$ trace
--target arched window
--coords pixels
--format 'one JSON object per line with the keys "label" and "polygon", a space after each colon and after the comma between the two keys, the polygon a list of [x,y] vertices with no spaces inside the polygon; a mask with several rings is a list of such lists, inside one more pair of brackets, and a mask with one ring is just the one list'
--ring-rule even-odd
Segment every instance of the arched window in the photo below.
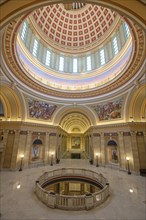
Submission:
{"label": "arched window", "polygon": [[104,49],[100,50],[100,61],[101,65],[104,65],[105,63],[105,56]]}
{"label": "arched window", "polygon": [[119,51],[118,48],[117,37],[114,37],[112,42],[113,44],[113,48],[115,56]]}
{"label": "arched window", "polygon": [[38,41],[35,39],[34,38],[33,49],[32,54],[35,56],[37,56],[38,48]]}
{"label": "arched window", "polygon": [[91,69],[91,56],[88,56],[87,59],[87,71],[90,71]]}
{"label": "arched window", "polygon": [[59,71],[63,71],[64,69],[64,57],[60,57],[59,67]]}
{"label": "arched window", "polygon": [[28,27],[25,21],[23,24],[21,35],[21,39],[24,41],[26,39]]}
{"label": "arched window", "polygon": [[48,66],[50,66],[51,54],[52,53],[48,50],[47,50],[45,64]]}
{"label": "arched window", "polygon": [[74,58],[73,61],[73,72],[76,73],[77,71],[77,58]]}
{"label": "arched window", "polygon": [[124,22],[124,26],[125,34],[126,38],[128,38],[130,34],[130,31],[128,26],[126,22]]}

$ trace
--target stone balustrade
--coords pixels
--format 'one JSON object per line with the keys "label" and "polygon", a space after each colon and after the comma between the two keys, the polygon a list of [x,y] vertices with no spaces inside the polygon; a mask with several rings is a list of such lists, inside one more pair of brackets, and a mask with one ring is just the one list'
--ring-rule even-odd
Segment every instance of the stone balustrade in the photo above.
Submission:
{"label": "stone balustrade", "polygon": [[[35,192],[38,198],[45,204],[49,207],[53,208],[57,208],[67,210],[88,210],[95,207],[99,205],[105,201],[109,195],[109,183],[108,183],[106,178],[101,174],[99,174],[90,170],[83,169],[67,168],[62,168],[64,169],[59,169],[48,172],[45,172],[41,177],[40,176],[36,182],[35,188]],[[50,180],[55,177],[60,177],[63,176],[74,176],[90,178],[91,179],[95,182],[99,183],[102,187],[100,191],[83,195],[72,195],[74,196],[67,195],[63,195],[46,191],[42,186],[44,183]]]}

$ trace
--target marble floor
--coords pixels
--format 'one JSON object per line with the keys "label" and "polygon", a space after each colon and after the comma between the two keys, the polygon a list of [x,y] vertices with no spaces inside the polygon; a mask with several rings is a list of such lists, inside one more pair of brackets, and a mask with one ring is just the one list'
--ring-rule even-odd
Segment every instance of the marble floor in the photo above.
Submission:
{"label": "marble floor", "polygon": [[[88,161],[84,160],[72,159],[66,160],[61,160],[59,164],[55,164],[52,166],[48,165],[35,168],[25,169],[21,172],[17,171],[2,171],[0,175],[1,175],[0,193],[0,205],[1,219],[10,220],[10,219],[21,220],[41,220],[45,219],[54,220],[117,220],[146,220],[146,178],[144,177],[132,174],[133,175],[128,175],[126,172],[111,168],[97,167],[94,165],[90,165]],[[37,198],[33,191],[36,179],[43,173],[46,171],[65,167],[76,167],[88,169],[101,173],[107,178],[110,184],[110,196],[106,202],[100,206],[88,211],[66,211],[57,209],[53,209],[49,208],[44,204],[40,201]],[[20,181],[21,187],[17,190],[17,185]],[[130,193],[129,189],[134,190]]]}

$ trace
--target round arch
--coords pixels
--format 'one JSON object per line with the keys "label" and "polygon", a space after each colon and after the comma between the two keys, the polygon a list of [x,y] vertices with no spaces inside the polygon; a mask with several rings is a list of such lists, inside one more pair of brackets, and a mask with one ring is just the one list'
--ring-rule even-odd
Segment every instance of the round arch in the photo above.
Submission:
{"label": "round arch", "polygon": [[4,109],[4,112],[5,120],[9,120],[9,119],[13,120],[17,120],[22,119],[23,115],[22,110],[22,106],[21,106],[22,104],[20,100],[20,98],[12,88],[8,87],[8,85],[1,85],[0,95]]}
{"label": "round arch", "polygon": [[76,113],[81,116],[82,114],[82,117],[86,118],[88,123],[90,126],[98,124],[97,123],[97,121],[98,119],[94,112],[89,108],[86,106],[77,106],[74,104],[75,105],[68,106],[64,106],[58,109],[53,116],[53,119],[52,120],[54,125],[59,125],[63,119],[63,118],[67,117],[67,115],[71,114]]}
{"label": "round arch", "polygon": [[134,91],[130,94],[133,94],[131,98],[131,95],[129,97],[130,101],[129,104],[129,108],[127,105],[128,109],[127,107],[128,110],[127,115],[128,115],[130,120],[134,121],[139,122],[145,119],[146,113],[146,85],[144,84],[142,85],[138,88],[134,88],[135,91]]}

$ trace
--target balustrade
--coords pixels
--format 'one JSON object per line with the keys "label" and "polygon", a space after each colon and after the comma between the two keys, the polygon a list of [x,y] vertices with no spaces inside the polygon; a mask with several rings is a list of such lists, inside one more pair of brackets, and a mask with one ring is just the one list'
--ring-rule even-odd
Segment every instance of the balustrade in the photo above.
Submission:
{"label": "balustrade", "polygon": [[[95,207],[99,205],[105,201],[109,195],[109,185],[106,178],[101,174],[99,174],[90,170],[81,169],[73,168],[65,168],[61,169],[55,170],[49,172],[45,172],[41,177],[40,176],[36,182],[35,188],[35,192],[38,197],[43,203],[52,208],[56,208],[68,210],[82,210],[86,209],[87,210]],[[53,192],[49,192],[41,187],[46,182],[50,180],[55,177],[60,177],[62,176],[69,176],[74,177],[72,176],[86,177],[90,178],[94,181],[95,181],[101,185],[102,185],[102,189],[100,191],[83,195],[72,195],[74,196],[57,194]]]}

